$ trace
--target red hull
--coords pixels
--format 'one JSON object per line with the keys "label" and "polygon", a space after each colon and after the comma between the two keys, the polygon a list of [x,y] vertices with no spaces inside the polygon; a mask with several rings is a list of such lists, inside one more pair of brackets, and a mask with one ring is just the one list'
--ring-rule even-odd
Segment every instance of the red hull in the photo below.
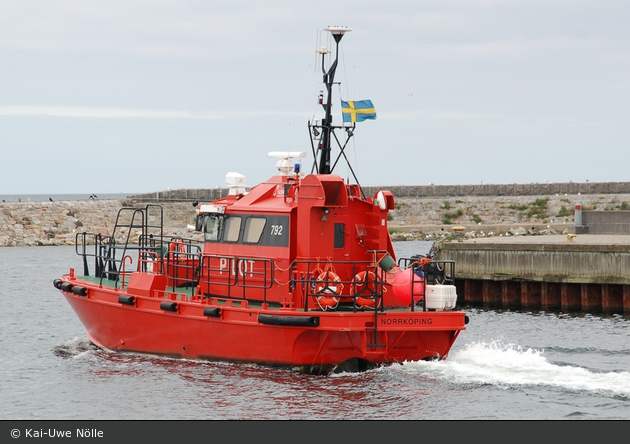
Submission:
{"label": "red hull", "polygon": [[[348,362],[364,362],[367,366],[446,357],[459,332],[465,328],[465,314],[460,311],[445,312],[393,311],[378,314],[374,332],[375,311],[338,313],[340,312],[304,311],[242,307],[232,303],[178,302],[176,312],[165,311],[161,304],[169,298],[134,295],[133,306],[119,302],[119,295],[132,296],[129,292],[103,287],[66,275],[61,280],[86,289],[85,297],[70,291],[61,291],[82,322],[91,341],[102,348],[119,351],[138,352],[191,359],[222,360],[297,367],[310,372],[329,371]],[[317,317],[319,325],[270,325],[258,321],[261,314],[270,316],[276,320]],[[219,309],[218,317],[204,315],[204,309]]]}

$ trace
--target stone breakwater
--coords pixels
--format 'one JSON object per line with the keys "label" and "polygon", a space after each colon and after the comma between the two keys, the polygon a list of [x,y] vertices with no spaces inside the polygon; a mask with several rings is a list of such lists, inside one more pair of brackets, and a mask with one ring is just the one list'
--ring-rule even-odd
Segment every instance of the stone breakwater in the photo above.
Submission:
{"label": "stone breakwater", "polygon": [[[630,192],[619,194],[617,188],[602,194],[573,194],[565,193],[522,195],[481,195],[461,194],[438,196],[409,196],[409,190],[420,187],[409,187],[401,189],[383,187],[394,192],[396,207],[390,214],[389,226],[394,240],[423,239],[434,239],[458,226],[464,228],[466,237],[479,237],[509,235],[550,234],[561,233],[574,224],[574,210],[576,203],[580,203],[584,211],[617,211],[630,209]],[[160,200],[130,196],[135,199],[5,203],[0,203],[0,246],[74,245],[77,233],[85,232],[111,234],[119,209],[126,205],[142,207],[149,203],[158,203],[164,207],[164,226],[166,235],[197,238],[198,233],[187,229],[187,225],[194,225],[195,210],[191,203],[192,198],[199,199],[199,194],[185,196],[160,196]]]}
{"label": "stone breakwater", "polygon": [[432,197],[395,197],[395,210],[390,212],[389,225],[394,240],[417,239],[432,239],[445,232],[452,232],[453,227],[462,227],[467,237],[482,237],[507,235],[566,234],[569,227],[575,224],[575,206],[579,203],[583,211],[619,211],[630,210],[630,194],[558,194],[548,195],[531,195],[485,196],[463,195]]}
{"label": "stone breakwater", "polygon": [[[56,245],[75,245],[77,233],[86,232],[90,233],[111,234],[119,211],[123,206],[129,206],[129,202],[121,200],[88,200],[86,201],[26,202],[18,203],[0,203],[0,246],[33,246]],[[193,237],[191,231],[187,229],[187,225],[195,223],[195,210],[189,202],[161,203],[164,208],[164,223],[166,235],[170,236]]]}

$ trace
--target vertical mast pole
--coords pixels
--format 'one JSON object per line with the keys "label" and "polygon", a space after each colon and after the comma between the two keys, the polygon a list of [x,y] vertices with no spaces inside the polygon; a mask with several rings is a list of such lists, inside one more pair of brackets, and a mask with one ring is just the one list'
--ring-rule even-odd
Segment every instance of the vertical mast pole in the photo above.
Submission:
{"label": "vertical mast pole", "polygon": [[323,82],[326,85],[327,95],[326,103],[322,105],[325,111],[325,116],[322,123],[322,143],[320,153],[319,174],[331,174],[331,162],[330,158],[331,152],[330,146],[332,133],[332,89],[336,70],[338,62],[339,50],[339,42],[345,33],[352,30],[344,27],[329,27],[324,30],[330,31],[336,43],[335,54],[335,59],[327,72],[324,65],[325,57],[325,53],[322,53],[322,62]]}

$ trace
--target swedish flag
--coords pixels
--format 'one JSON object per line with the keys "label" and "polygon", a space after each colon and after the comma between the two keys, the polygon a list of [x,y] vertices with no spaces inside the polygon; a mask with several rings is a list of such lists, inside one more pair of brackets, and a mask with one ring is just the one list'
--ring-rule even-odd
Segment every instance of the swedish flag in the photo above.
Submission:
{"label": "swedish flag", "polygon": [[343,120],[345,122],[361,122],[368,119],[376,120],[376,112],[371,100],[363,100],[361,101],[341,101]]}

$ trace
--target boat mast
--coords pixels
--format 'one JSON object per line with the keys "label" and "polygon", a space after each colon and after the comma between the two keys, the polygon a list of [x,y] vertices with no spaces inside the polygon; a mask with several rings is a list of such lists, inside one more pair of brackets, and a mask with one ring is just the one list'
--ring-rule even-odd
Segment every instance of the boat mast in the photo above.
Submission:
{"label": "boat mast", "polygon": [[331,32],[336,44],[335,53],[335,59],[328,70],[325,69],[325,56],[328,51],[320,51],[322,55],[322,62],[323,82],[326,86],[327,96],[325,104],[320,100],[325,112],[325,116],[321,124],[322,132],[322,137],[320,147],[320,151],[319,174],[331,174],[331,147],[330,147],[332,132],[332,89],[336,70],[338,62],[339,48],[339,43],[345,33],[351,31],[351,28],[341,27],[329,27],[324,30]]}

